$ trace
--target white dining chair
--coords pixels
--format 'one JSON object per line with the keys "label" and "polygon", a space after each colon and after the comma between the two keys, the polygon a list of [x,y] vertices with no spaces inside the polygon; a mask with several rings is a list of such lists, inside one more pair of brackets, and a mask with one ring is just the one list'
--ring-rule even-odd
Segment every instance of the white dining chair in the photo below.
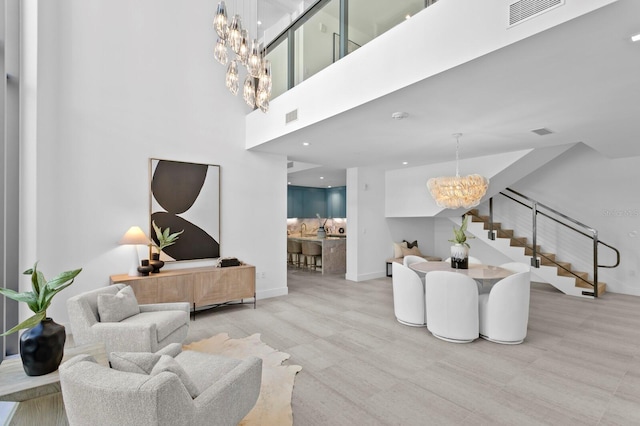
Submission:
{"label": "white dining chair", "polygon": [[[427,262],[427,260],[426,259],[419,256],[413,255],[408,255],[403,257],[403,265],[407,267],[409,267],[413,264]],[[421,280],[424,288],[425,279],[425,275],[427,275],[423,272],[417,271],[412,269],[419,277]]]}
{"label": "white dining chair", "polygon": [[424,262],[428,261],[424,258],[419,256],[413,255],[408,255],[403,257],[403,265],[407,267],[409,267],[411,264]]}
{"label": "white dining chair", "polygon": [[495,284],[488,293],[480,295],[478,299],[480,337],[493,342],[504,344],[521,344],[527,335],[530,295],[530,271],[525,271],[506,277]]}
{"label": "white dining chair", "polygon": [[478,295],[477,284],[473,279],[461,273],[444,271],[433,271],[426,274],[425,299],[427,328],[435,337],[449,342],[462,343],[471,342],[479,337]]}
{"label": "white dining chair", "polygon": [[412,326],[425,326],[425,296],[424,285],[421,279],[417,273],[404,265],[394,262],[392,265],[392,279],[394,310],[396,318],[401,324]]}

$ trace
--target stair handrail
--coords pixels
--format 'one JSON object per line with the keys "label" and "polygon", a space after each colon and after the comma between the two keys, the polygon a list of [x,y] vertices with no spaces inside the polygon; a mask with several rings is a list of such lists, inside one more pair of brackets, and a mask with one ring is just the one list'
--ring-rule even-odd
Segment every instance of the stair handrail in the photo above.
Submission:
{"label": "stair handrail", "polygon": [[[561,265],[558,266],[576,277],[584,281],[593,286],[593,296],[598,298],[598,268],[616,268],[620,263],[620,253],[618,249],[606,243],[599,240],[597,230],[548,206],[518,192],[510,188],[504,188],[508,191],[525,200],[531,203],[531,206],[501,191],[499,193],[507,198],[532,210],[532,255],[531,266],[538,268],[540,267],[537,250],[537,215],[540,214],[569,229],[593,240],[593,283],[575,274],[571,271]],[[598,264],[598,247],[600,244],[614,251],[616,255],[616,263],[613,265],[602,265]],[[489,239],[495,239],[493,223],[493,198],[489,199]],[[583,231],[560,220],[550,215],[551,214],[555,215],[583,229]],[[542,209],[547,210],[550,214],[543,212],[539,210]],[[589,294],[586,291],[582,294]]]}

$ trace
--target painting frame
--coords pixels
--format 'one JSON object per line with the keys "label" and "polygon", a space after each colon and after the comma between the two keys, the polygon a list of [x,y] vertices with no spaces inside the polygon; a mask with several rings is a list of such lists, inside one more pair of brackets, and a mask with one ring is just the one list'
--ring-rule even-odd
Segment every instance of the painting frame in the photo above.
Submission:
{"label": "painting frame", "polygon": [[171,234],[181,232],[174,244],[163,248],[160,254],[160,261],[173,262],[215,259],[220,257],[221,237],[220,219],[221,205],[221,169],[221,165],[189,162],[156,158],[149,158],[149,234],[152,245],[151,252],[158,252],[158,240],[154,226],[154,222],[164,232],[168,227]]}

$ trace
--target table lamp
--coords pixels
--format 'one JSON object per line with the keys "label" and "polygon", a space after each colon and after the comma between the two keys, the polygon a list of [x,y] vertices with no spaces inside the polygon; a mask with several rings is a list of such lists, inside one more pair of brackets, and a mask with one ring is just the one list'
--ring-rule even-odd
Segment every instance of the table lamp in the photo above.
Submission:
{"label": "table lamp", "polygon": [[144,245],[146,246],[150,244],[149,240],[142,230],[137,226],[132,226],[124,235],[119,242],[120,245],[131,245],[134,251],[134,255],[133,262],[130,269],[128,273],[129,276],[137,276],[138,272],[137,268],[140,264],[139,256],[137,246],[140,245]]}

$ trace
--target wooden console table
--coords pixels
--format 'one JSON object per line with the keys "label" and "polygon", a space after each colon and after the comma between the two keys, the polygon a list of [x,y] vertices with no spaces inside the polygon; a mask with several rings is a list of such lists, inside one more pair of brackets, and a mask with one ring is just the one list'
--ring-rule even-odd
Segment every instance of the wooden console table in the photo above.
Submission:
{"label": "wooden console table", "polygon": [[[19,402],[17,409],[10,420],[4,424],[15,425],[68,425],[60,389],[59,374],[58,370],[42,376],[27,376],[23,368],[20,355],[5,359],[0,365],[0,401],[15,401]],[[95,343],[76,347],[64,349],[63,362],[79,354],[88,354],[94,357],[98,363],[104,366],[109,366],[104,343]]]}
{"label": "wooden console table", "polygon": [[205,267],[184,269],[168,270],[146,276],[129,276],[125,274],[110,276],[112,284],[120,283],[130,285],[133,289],[139,304],[178,302],[188,302],[193,307],[194,315],[197,308],[208,306],[214,307],[237,301],[244,304],[244,299],[253,298],[254,310],[256,306],[255,279],[255,267],[251,265],[243,265],[231,267]]}

